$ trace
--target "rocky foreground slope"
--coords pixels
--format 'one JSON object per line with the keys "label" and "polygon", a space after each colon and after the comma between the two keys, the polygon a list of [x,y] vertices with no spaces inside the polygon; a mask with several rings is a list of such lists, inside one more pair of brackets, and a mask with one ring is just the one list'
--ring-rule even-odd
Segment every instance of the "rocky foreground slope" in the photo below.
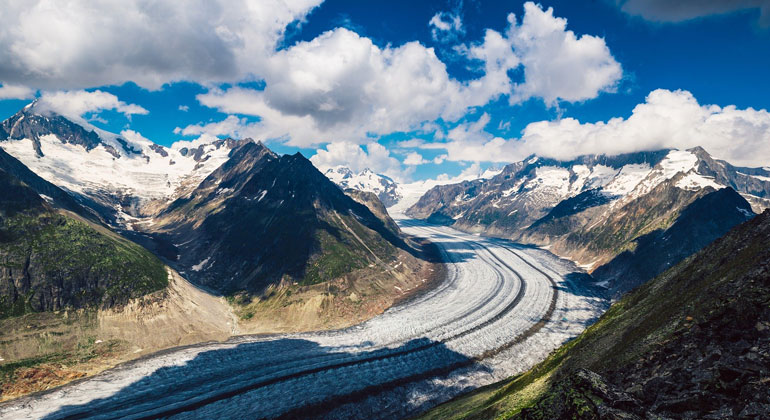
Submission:
{"label": "rocky foreground slope", "polygon": [[[739,168],[712,158],[701,147],[686,151],[668,150],[612,156],[582,156],[569,163],[535,157],[506,166],[502,173],[489,180],[477,180],[433,188],[406,212],[411,216],[473,232],[509,238],[546,247],[558,255],[572,259],[594,273],[597,281],[606,286],[616,295],[633,288],[720,236],[736,224],[754,216],[752,209],[759,210],[767,205],[770,194],[770,172],[763,169]],[[672,242],[672,237],[688,238]]]}
{"label": "rocky foreground slope", "polygon": [[566,344],[530,371],[477,393],[458,399],[429,413],[423,418],[462,419],[520,418],[533,419],[575,418],[580,419],[740,418],[745,419],[766,418],[770,413],[770,393],[766,383],[770,367],[770,250],[770,209],[759,216],[737,227],[707,247],[615,303],[597,322],[576,339]]}

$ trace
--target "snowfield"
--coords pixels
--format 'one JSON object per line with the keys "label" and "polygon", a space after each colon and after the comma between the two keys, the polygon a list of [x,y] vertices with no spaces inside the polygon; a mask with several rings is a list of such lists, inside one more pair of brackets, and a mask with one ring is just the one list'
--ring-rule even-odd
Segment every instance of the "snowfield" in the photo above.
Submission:
{"label": "snowfield", "polygon": [[568,339],[576,336],[608,306],[606,301],[572,275],[578,268],[541,249],[524,247],[507,241],[482,238],[410,220],[398,221],[407,233],[428,237],[440,246],[447,262],[447,278],[439,286],[359,325],[341,330],[312,333],[238,337],[223,343],[209,343],[171,350],[116,367],[97,376],[35,396],[30,396],[0,405],[0,418],[26,419],[93,418],[266,418],[285,417],[394,419],[413,415],[455,396],[528,369]]}

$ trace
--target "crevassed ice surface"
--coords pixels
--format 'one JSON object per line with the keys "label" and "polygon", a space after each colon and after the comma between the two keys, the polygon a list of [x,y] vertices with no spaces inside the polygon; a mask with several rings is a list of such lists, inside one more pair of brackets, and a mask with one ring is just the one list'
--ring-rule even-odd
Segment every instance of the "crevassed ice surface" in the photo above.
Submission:
{"label": "crevassed ice surface", "polygon": [[1,418],[58,418],[83,415],[90,418],[169,416],[176,418],[271,417],[294,413],[303,417],[338,418],[397,418],[412,415],[457,395],[520,372],[534,365],[562,343],[578,334],[605,309],[607,302],[567,274],[576,270],[572,264],[555,257],[546,251],[461,233],[446,227],[433,227],[407,220],[400,221],[405,231],[430,238],[440,246],[448,263],[447,280],[428,292],[391,309],[369,321],[347,329],[313,333],[239,337],[224,343],[209,343],[166,352],[115,368],[84,381],[39,396],[22,398],[0,407]]}

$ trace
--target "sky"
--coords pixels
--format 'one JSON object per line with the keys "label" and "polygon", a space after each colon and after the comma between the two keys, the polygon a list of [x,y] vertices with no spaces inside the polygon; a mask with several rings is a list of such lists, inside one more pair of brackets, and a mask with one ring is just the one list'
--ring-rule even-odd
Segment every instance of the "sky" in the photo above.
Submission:
{"label": "sky", "polygon": [[300,152],[321,169],[343,164],[357,171],[368,167],[402,182],[475,176],[482,170],[523,159],[532,154],[566,160],[581,155],[702,146],[713,155],[740,166],[770,166],[770,0],[607,0],[523,2],[454,0],[410,1],[295,0],[152,2],[130,0],[119,2],[12,0],[0,4],[0,118],[5,119],[36,98],[43,108],[112,132],[138,134],[166,147],[177,141],[209,141],[216,137],[255,138],[282,154]]}

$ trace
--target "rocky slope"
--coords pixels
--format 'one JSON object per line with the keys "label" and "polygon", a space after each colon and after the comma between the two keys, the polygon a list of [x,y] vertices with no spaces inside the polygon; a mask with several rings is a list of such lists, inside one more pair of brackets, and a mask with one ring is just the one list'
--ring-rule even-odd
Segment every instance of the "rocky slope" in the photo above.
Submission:
{"label": "rocky slope", "polygon": [[[545,246],[558,255],[572,259],[590,271],[595,271],[597,281],[609,286],[615,294],[627,291],[672,265],[754,214],[746,196],[756,205],[766,199],[770,181],[764,169],[736,168],[723,161],[713,160],[701,147],[685,151],[668,150],[612,156],[584,156],[568,163],[534,157],[507,166],[502,173],[492,179],[470,181],[431,189],[406,214],[438,223],[449,224],[460,229]],[[658,245],[673,232],[666,232],[678,221],[677,230],[690,225],[688,242],[671,242],[664,250]],[[710,199],[714,208],[696,204],[710,194],[726,188],[741,194],[722,192],[727,200]],[[690,206],[700,206],[701,211],[685,211]],[[646,265],[645,269],[638,270],[631,267]],[[703,229],[696,229],[698,223],[705,224]]]}
{"label": "rocky slope", "polygon": [[733,418],[746,419],[766,418],[770,413],[770,393],[765,382],[770,369],[770,310],[770,247],[770,210],[737,227],[704,249],[628,295],[618,302],[594,325],[576,339],[564,345],[543,362],[524,374],[439,407],[423,418],[461,419],[515,418],[538,419],[564,418],[587,419]]}
{"label": "rocky slope", "polygon": [[174,264],[195,282],[227,294],[239,292],[257,293],[276,283],[297,283],[309,285],[330,280],[369,266],[385,266],[396,259],[400,252],[417,255],[417,251],[393,230],[394,224],[377,217],[365,206],[353,200],[324,176],[301,154],[278,156],[260,143],[249,142],[234,150],[230,159],[206,178],[189,196],[178,199],[156,217],[146,229],[174,244],[179,258]]}
{"label": "rocky slope", "polygon": [[329,179],[344,189],[352,189],[374,193],[385,206],[389,207],[397,203],[403,196],[398,184],[389,177],[375,173],[368,168],[356,174],[349,168],[342,166],[327,169],[324,173]]}
{"label": "rocky slope", "polygon": [[165,287],[167,283],[167,274],[162,263],[148,251],[74,212],[89,214],[64,192],[30,172],[13,158],[0,150],[0,318],[20,315],[28,312],[95,307],[108,308]]}

